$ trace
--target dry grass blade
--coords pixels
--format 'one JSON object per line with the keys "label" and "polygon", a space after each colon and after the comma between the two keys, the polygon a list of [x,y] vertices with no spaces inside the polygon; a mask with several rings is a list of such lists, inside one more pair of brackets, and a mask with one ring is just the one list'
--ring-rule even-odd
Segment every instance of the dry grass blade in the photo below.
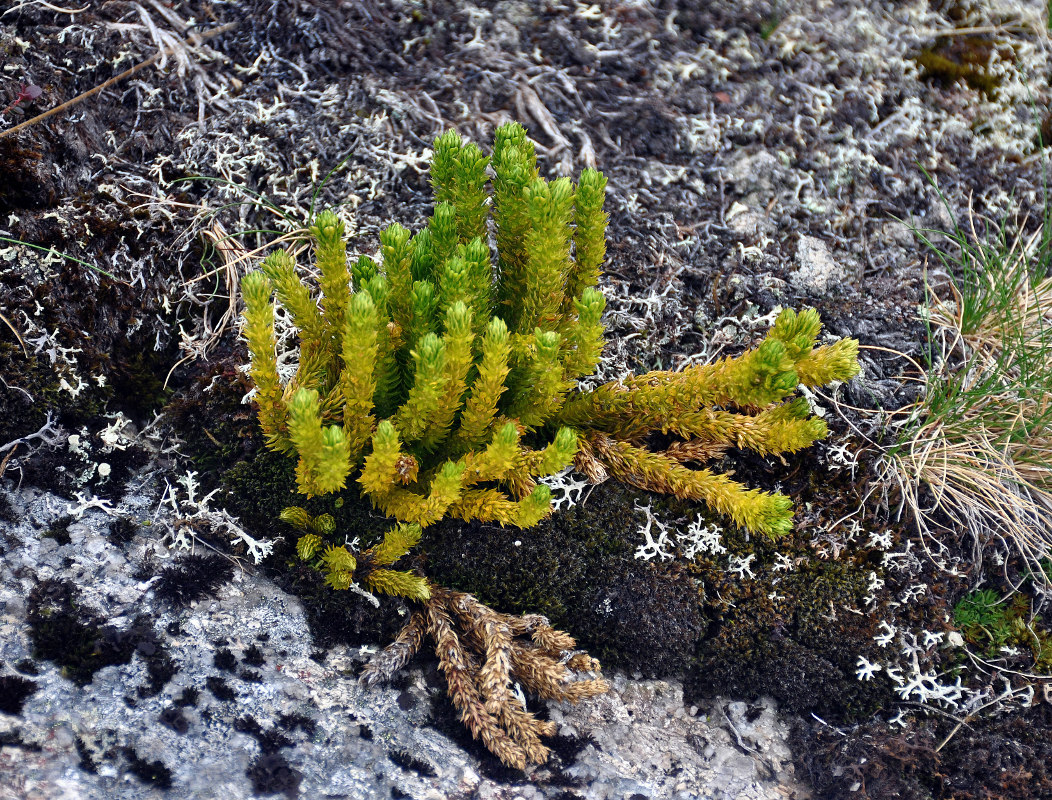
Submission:
{"label": "dry grass blade", "polygon": [[[922,542],[930,555],[945,551],[938,535],[945,528],[968,533],[977,544],[993,536],[1012,544],[1028,563],[1034,565],[1047,555],[1052,544],[1045,521],[1052,513],[1052,494],[1023,476],[1017,466],[1008,458],[978,428],[968,434],[968,442],[962,441],[963,435],[949,436],[943,428],[929,431],[924,438],[911,441],[908,449],[897,454],[894,464],[886,463],[889,468],[885,477],[897,481],[905,506],[916,519]],[[923,499],[920,488],[924,484],[930,491],[930,500]]]}
{"label": "dry grass blade", "polygon": [[0,319],[14,334],[21,346],[26,357],[28,358],[28,351],[25,343],[19,331],[16,327],[4,314],[0,313]]}
{"label": "dry grass blade", "polygon": [[934,365],[925,375],[926,390],[884,462],[885,476],[900,487],[903,507],[911,510],[929,554],[946,552],[938,534],[960,532],[972,535],[976,559],[984,542],[999,539],[1023,559],[1031,576],[1045,576],[1038,562],[1052,554],[1052,384],[1052,279],[1047,275],[1050,221],[1028,238],[1018,234],[1009,239],[1002,228],[997,242],[978,235],[972,218],[970,239],[960,229],[947,235],[960,251],[955,258],[965,274],[961,282],[951,284],[948,297],[932,295],[927,313]]}
{"label": "dry grass blade", "polygon": [[191,341],[184,334],[181,348],[188,353],[172,366],[165,379],[165,387],[177,368],[188,361],[198,358],[204,358],[210,348],[219,340],[229,324],[238,318],[237,302],[239,282],[238,265],[249,260],[251,255],[228,235],[219,223],[215,222],[210,230],[204,232],[205,237],[219,254],[223,265],[220,269],[224,276],[227,299],[227,307],[214,328],[208,319],[209,303],[204,303],[205,313],[203,324],[204,332]]}
{"label": "dry grass blade", "polygon": [[[181,202],[168,196],[160,197],[129,191],[129,195],[141,198],[144,202],[139,206],[172,218],[178,213],[190,212],[192,216],[186,225],[186,236],[201,236],[218,258],[218,265],[184,280],[182,301],[201,308],[201,321],[194,332],[180,331],[180,348],[184,355],[171,367],[166,377],[165,386],[180,366],[190,361],[204,359],[238,317],[237,299],[239,295],[240,278],[268,249],[285,246],[296,257],[305,247],[308,231],[303,222],[292,220],[269,202],[227,181],[218,182],[251,198],[246,202],[285,223],[288,230],[270,237],[265,243],[250,249],[241,243],[246,233],[229,234],[217,217],[220,210],[207,205]],[[222,303],[223,310],[216,322],[212,322],[213,304],[216,299]],[[203,286],[210,279],[216,283],[216,289],[211,291]],[[224,289],[217,289],[221,279]]]}
{"label": "dry grass blade", "polygon": [[0,17],[6,16],[22,9],[26,7],[35,5],[58,13],[74,15],[86,11],[91,6],[87,5],[81,8],[69,8],[63,7],[49,3],[44,0],[24,0],[3,12]]}

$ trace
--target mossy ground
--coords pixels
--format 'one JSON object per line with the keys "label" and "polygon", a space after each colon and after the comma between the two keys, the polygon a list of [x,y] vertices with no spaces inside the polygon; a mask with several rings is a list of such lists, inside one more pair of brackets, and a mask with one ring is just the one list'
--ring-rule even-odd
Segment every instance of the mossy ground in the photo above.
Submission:
{"label": "mossy ground", "polygon": [[32,680],[16,675],[0,676],[0,712],[15,716],[21,714],[25,700],[37,690],[38,684]]}
{"label": "mossy ground", "polygon": [[644,495],[609,483],[595,488],[586,502],[550,517],[531,530],[449,521],[427,529],[421,544],[428,575],[438,583],[476,594],[482,601],[504,612],[545,614],[555,626],[567,630],[578,639],[578,644],[609,666],[649,676],[663,676],[685,672],[693,666],[696,648],[706,626],[702,614],[703,591],[698,579],[682,564],[641,561],[633,557],[638,543],[639,518],[633,506]]}
{"label": "mossy ground", "polygon": [[[643,517],[638,508],[649,504],[666,519],[686,518],[705,509],[607,482],[592,489],[585,502],[555,514],[531,530],[449,520],[427,528],[417,554],[407,561],[440,585],[472,593],[501,612],[545,614],[606,666],[649,677],[683,677],[696,697],[724,694],[752,698],[770,693],[791,711],[811,711],[838,720],[859,718],[889,699],[889,685],[859,683],[854,674],[859,653],[872,652],[876,613],[862,613],[869,572],[880,570],[879,555],[859,548],[837,559],[819,560],[804,533],[777,542],[747,537],[716,516],[710,520],[726,527],[724,542],[730,554],[685,560],[636,559]],[[295,554],[296,531],[277,519],[287,505],[302,505],[313,515],[329,512],[336,520],[335,544],[357,537],[362,548],[376,542],[390,524],[358,497],[355,489],[309,500],[295,492],[294,460],[265,450],[257,432],[246,446],[256,451],[222,473],[225,506],[257,534],[279,539],[268,569],[282,586],[302,598],[318,645],[357,644],[393,635],[403,622],[396,609],[402,602],[384,598],[378,611],[354,594],[329,590],[320,574],[298,561]],[[244,391],[239,377],[209,369],[211,411],[194,412],[191,389],[175,402],[189,419],[215,413],[214,428],[225,437],[203,452],[205,459],[241,448],[245,431],[217,411],[226,408],[230,417],[244,414],[230,399]],[[761,485],[777,473],[809,503],[824,500],[824,514],[831,518],[844,504],[828,501],[844,489],[797,455],[785,470],[762,465],[752,471]],[[728,557],[754,555],[756,578],[737,577],[728,571]],[[787,574],[772,569],[779,552],[800,564]]]}
{"label": "mossy ground", "polygon": [[[750,485],[785,491],[794,498],[798,523],[793,533],[777,542],[749,536],[696,505],[645,493],[608,482],[594,488],[583,503],[557,513],[530,531],[449,520],[427,528],[417,554],[398,566],[417,568],[442,585],[476,594],[482,601],[508,613],[543,613],[607,666],[643,676],[682,678],[689,698],[773,696],[787,713],[813,714],[833,726],[871,726],[872,715],[895,705],[893,686],[885,677],[863,682],[856,677],[859,655],[876,661],[881,654],[874,640],[880,619],[933,629],[950,616],[951,601],[963,591],[961,581],[948,581],[929,566],[932,591],[903,608],[891,602],[903,586],[901,577],[883,566],[884,550],[864,544],[869,534],[890,534],[899,547],[901,532],[867,522],[856,537],[838,540],[833,522],[857,511],[862,487],[851,469],[829,469],[823,444],[779,462],[731,452],[720,467],[750,476]],[[248,435],[235,421],[244,414],[242,377],[219,366],[207,369],[209,392],[204,396],[191,387],[175,401],[185,419],[208,418],[219,435],[199,455],[216,463],[225,506],[256,534],[279,539],[266,570],[281,586],[302,599],[317,646],[388,642],[404,623],[403,601],[382,597],[379,610],[353,593],[331,591],[319,573],[297,561],[294,548],[298,533],[277,520],[283,507],[293,504],[305,506],[311,514],[331,513],[337,521],[335,543],[358,536],[360,547],[378,541],[390,523],[371,509],[352,488],[338,495],[308,500],[295,492],[294,461],[265,450],[255,426]],[[724,554],[664,561],[636,559],[645,505],[662,520],[683,522],[698,515],[723,527]],[[877,748],[888,784],[922,792],[924,749],[901,752]],[[803,761],[810,769],[860,755],[854,750],[824,750],[820,739]],[[432,712],[435,725],[456,724],[454,712],[444,704]],[[731,573],[730,558],[749,558],[752,576]],[[1005,731],[990,728],[979,740],[997,742]],[[872,591],[872,575],[886,583],[882,590]],[[937,722],[924,722],[922,730],[942,731]],[[239,461],[217,459],[216,453],[237,454]],[[871,467],[863,458],[857,469],[864,476]],[[874,727],[894,743],[892,730]]]}

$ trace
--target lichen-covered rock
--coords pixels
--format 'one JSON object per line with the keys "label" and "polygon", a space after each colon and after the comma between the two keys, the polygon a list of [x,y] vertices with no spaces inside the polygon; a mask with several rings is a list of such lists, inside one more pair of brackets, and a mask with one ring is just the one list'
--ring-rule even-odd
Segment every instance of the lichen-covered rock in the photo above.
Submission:
{"label": "lichen-covered rock", "polygon": [[[50,798],[57,787],[84,800],[180,800],[220,794],[225,798],[342,796],[370,800],[394,796],[450,797],[467,791],[494,798],[528,790],[535,798],[562,798],[568,789],[580,797],[620,800],[627,786],[650,797],[664,797],[671,786],[692,796],[779,798],[780,787],[796,787],[786,763],[785,732],[768,711],[752,728],[734,726],[765,751],[755,759],[739,754],[722,716],[687,708],[676,684],[639,684],[621,677],[601,708],[550,706],[549,713],[562,727],[552,760],[525,775],[508,770],[478,745],[454,742],[439,730],[464,733],[448,709],[444,690],[430,673],[415,669],[392,688],[366,690],[354,678],[372,649],[337,645],[318,650],[299,601],[249,569],[231,570],[226,559],[179,556],[158,546],[157,533],[175,523],[175,512],[157,504],[157,487],[132,489],[108,510],[71,507],[61,497],[6,485],[1,494],[10,513],[0,525],[0,713],[0,798]],[[43,535],[69,511],[75,516],[65,545]],[[125,518],[147,521],[130,538],[115,530]],[[641,762],[639,752],[660,745],[667,755]],[[627,725],[633,714],[648,722],[638,728]],[[12,795],[13,786],[47,787]],[[679,757],[689,758],[689,772],[676,768]],[[764,772],[772,758],[779,765],[774,775]],[[115,562],[125,566],[116,572],[99,568]]]}
{"label": "lichen-covered rock", "polygon": [[833,257],[824,241],[813,236],[801,235],[798,242],[796,254],[796,269],[789,274],[789,282],[798,291],[811,296],[821,296],[838,289],[845,277],[842,265]]}

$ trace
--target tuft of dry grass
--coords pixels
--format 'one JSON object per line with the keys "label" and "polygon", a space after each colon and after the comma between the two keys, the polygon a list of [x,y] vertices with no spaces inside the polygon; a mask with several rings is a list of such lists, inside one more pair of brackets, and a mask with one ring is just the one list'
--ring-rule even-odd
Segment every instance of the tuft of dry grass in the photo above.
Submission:
{"label": "tuft of dry grass", "polygon": [[[1047,216],[1039,230],[1028,236],[1021,232],[1026,222],[1014,228],[986,226],[980,237],[972,216],[969,233],[956,226],[953,232],[917,231],[921,239],[942,262],[951,278],[944,292],[929,288],[929,302],[924,312],[932,351],[922,396],[900,428],[897,444],[888,450],[883,461],[884,475],[901,489],[902,507],[912,512],[930,555],[946,550],[938,534],[970,533],[976,551],[995,538],[1024,559],[1031,575],[1049,580],[1038,563],[1052,554],[1052,277],[1048,276],[1052,246],[1052,222]],[[926,235],[941,233],[948,246],[940,248]]]}

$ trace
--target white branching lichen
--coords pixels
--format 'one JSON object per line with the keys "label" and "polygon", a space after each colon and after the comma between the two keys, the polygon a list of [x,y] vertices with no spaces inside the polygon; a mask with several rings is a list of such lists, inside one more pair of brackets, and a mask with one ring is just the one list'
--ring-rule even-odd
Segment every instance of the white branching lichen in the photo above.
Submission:
{"label": "white branching lichen", "polygon": [[197,530],[202,528],[210,532],[223,534],[229,537],[233,545],[243,545],[255,564],[259,564],[272,552],[274,544],[272,540],[254,538],[243,529],[237,519],[224,510],[214,510],[209,507],[210,502],[219,489],[199,497],[200,486],[197,480],[197,472],[189,471],[176,480],[182,491],[167,482],[159,506],[167,506],[170,514],[154,515],[158,522],[168,530],[162,541],[169,541],[173,546],[186,550],[192,550],[198,539]]}

